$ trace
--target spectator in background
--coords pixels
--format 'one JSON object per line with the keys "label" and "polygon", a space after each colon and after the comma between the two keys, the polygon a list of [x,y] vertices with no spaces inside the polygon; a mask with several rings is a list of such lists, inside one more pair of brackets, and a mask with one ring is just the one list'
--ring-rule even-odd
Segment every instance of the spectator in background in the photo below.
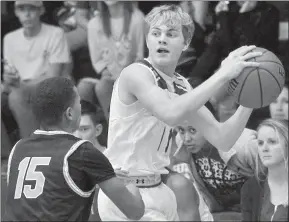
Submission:
{"label": "spectator in background", "polygon": [[182,1],[180,4],[181,8],[190,15],[194,23],[195,31],[194,29],[194,34],[187,50],[183,51],[178,63],[177,69],[176,71],[185,77],[188,77],[192,71],[197,61],[197,60],[202,54],[206,47],[205,38],[205,17],[207,13],[207,8],[208,2],[200,1]]}
{"label": "spectator in background", "polygon": [[90,141],[99,151],[103,152],[103,151],[107,148],[101,145],[98,137],[103,134],[105,134],[104,129],[103,131],[104,126],[103,125],[105,121],[105,118],[103,112],[100,108],[89,102],[82,100],[81,103],[82,108],[81,112],[81,116],[80,125],[79,127],[74,134],[76,136],[82,139]]}
{"label": "spectator in background", "polygon": [[285,83],[285,84],[282,91],[276,100],[269,105],[270,113],[271,118],[279,120],[288,120],[288,79]]}
{"label": "spectator in background", "polygon": [[[236,171],[231,170],[223,159],[223,154],[210,144],[206,140],[201,133],[197,131],[194,127],[190,126],[186,127],[177,127],[178,134],[176,138],[176,144],[178,148],[175,155],[175,162],[172,168],[175,171],[182,174],[192,182],[194,183],[198,190],[202,195],[209,209],[215,220],[220,221],[227,219],[238,220],[241,218],[241,210],[240,206],[241,194],[241,188],[246,180],[245,176]],[[234,149],[238,146],[243,146],[247,144],[248,133],[251,130],[245,130],[232,149]],[[215,116],[217,115],[212,105],[208,102],[206,106]]]}
{"label": "spectator in background", "polygon": [[100,13],[90,20],[88,27],[88,40],[90,56],[95,72],[101,75],[101,80],[97,83],[94,81],[83,80],[78,84],[78,89],[82,98],[95,103],[97,102],[96,95],[107,119],[113,84],[115,80],[119,75],[123,68],[139,59],[143,59],[144,43],[144,15],[138,8],[134,7],[132,2],[110,1],[104,1],[106,2],[101,2]]}
{"label": "spectator in background", "polygon": [[[106,148],[105,146],[101,145],[101,141],[100,141],[103,137],[105,140],[105,145],[106,143],[107,137],[107,133],[104,129],[106,122],[103,112],[99,107],[91,103],[84,100],[82,100],[81,103],[81,116],[79,128],[74,132],[74,136],[81,138],[81,139],[90,141],[99,151],[103,152]],[[100,221],[100,217],[98,213],[97,200],[99,189],[100,188],[96,187],[93,202],[90,216],[89,221]]]}
{"label": "spectator in background", "polygon": [[99,2],[95,1],[78,1],[73,4],[69,2],[68,3],[70,6],[75,7],[74,18],[76,23],[76,27],[75,29],[71,31],[66,33],[67,40],[70,48],[73,52],[74,51],[83,47],[87,47],[87,28],[89,20],[94,17],[95,13],[99,12],[98,11],[99,6]]}
{"label": "spectator in background", "polygon": [[68,46],[63,32],[60,28],[50,25],[41,22],[40,18],[45,10],[41,1],[15,1],[15,13],[23,27],[7,34],[4,38],[4,50],[3,54],[5,63],[4,68],[4,73],[3,77],[4,81],[3,85],[1,108],[2,112],[9,113],[11,109],[20,129],[20,136],[23,137],[27,136],[37,128],[38,124],[32,114],[29,104],[29,94],[34,84],[46,78],[54,76],[64,76],[69,77],[71,73],[67,73],[71,60]]}
{"label": "spectator in background", "polygon": [[260,124],[257,130],[257,139],[256,143],[258,143],[257,155],[248,156],[249,152],[239,159],[238,163],[243,163],[243,165],[238,167],[244,168],[247,167],[246,159],[250,159],[254,160],[254,168],[256,177],[249,180],[242,189],[242,221],[288,221],[288,120],[283,120],[283,121],[271,119],[267,119]]}
{"label": "spectator in background", "polygon": [[225,56],[231,51],[243,45],[254,45],[265,48],[276,53],[278,46],[278,39],[279,15],[279,11],[272,5],[266,2],[256,1],[240,1],[234,2],[230,1],[220,1],[215,8],[215,12],[217,17],[218,25],[217,31],[208,47],[199,59],[191,74],[191,77],[198,77],[204,80],[208,79],[212,73],[216,70]]}
{"label": "spectator in background", "polygon": [[87,77],[96,77],[96,74],[92,66],[91,62],[88,48],[87,33],[87,28],[89,20],[95,16],[98,12],[100,2],[96,1],[66,1],[62,7],[58,10],[57,14],[59,25],[65,30],[65,34],[68,42],[69,47],[71,51],[73,60],[73,68],[72,75],[76,83],[82,78]]}

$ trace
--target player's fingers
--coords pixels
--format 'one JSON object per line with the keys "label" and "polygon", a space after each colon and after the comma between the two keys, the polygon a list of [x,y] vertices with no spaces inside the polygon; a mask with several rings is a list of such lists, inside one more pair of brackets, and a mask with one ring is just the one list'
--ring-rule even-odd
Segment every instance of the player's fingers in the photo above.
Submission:
{"label": "player's fingers", "polygon": [[260,63],[256,62],[243,62],[244,67],[259,67],[260,65]]}
{"label": "player's fingers", "polygon": [[238,48],[231,52],[230,52],[229,56],[231,57],[235,57],[240,54],[238,53],[243,50],[249,46],[242,46]]}
{"label": "player's fingers", "polygon": [[237,53],[239,54],[237,55],[241,56],[245,55],[257,47],[255,45],[251,45],[246,47],[245,47]]}
{"label": "player's fingers", "polygon": [[258,57],[264,54],[261,52],[248,52],[248,53],[240,57],[241,60],[245,60],[245,61],[253,58]]}
{"label": "player's fingers", "polygon": [[252,50],[256,48],[256,46],[252,45],[248,46],[243,46],[239,48],[232,52],[232,56],[235,57],[237,57],[242,56],[246,54]]}

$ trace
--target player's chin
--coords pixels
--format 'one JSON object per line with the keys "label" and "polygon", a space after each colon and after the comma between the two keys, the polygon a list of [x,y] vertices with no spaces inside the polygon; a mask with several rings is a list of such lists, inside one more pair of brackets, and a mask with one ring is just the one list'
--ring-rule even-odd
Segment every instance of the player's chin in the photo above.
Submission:
{"label": "player's chin", "polygon": [[155,63],[156,61],[158,65],[163,65],[161,66],[172,64],[172,62],[173,62],[171,57],[168,55],[166,56],[161,56],[163,57],[157,56],[155,58]]}

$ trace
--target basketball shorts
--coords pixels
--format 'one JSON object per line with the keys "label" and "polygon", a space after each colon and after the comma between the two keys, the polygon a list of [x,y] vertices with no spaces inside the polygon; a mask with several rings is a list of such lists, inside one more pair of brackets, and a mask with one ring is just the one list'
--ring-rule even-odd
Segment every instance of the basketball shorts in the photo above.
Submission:
{"label": "basketball shorts", "polygon": [[[139,221],[179,221],[177,210],[177,205],[176,198],[172,190],[167,186],[163,182],[159,186],[150,188],[140,188],[140,193],[143,199],[145,206],[145,211],[144,216]],[[102,221],[130,221],[116,206],[103,192],[100,188],[98,199],[98,209],[100,217]]]}

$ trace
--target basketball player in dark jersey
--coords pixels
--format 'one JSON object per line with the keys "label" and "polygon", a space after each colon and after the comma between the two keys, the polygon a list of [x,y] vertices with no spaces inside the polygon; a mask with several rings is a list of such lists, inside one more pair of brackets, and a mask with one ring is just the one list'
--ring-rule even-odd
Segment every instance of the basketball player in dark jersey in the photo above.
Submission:
{"label": "basketball player in dark jersey", "polygon": [[144,204],[138,189],[132,184],[125,186],[121,180],[116,175],[108,159],[88,141],[77,138],[71,134],[78,128],[81,112],[80,99],[76,89],[70,80],[58,77],[54,77],[45,80],[39,83],[32,94],[31,100],[33,111],[40,123],[40,129],[35,131],[32,135],[17,142],[9,156],[7,176],[8,188],[5,217],[3,219],[6,221],[87,221],[90,214],[91,206],[95,190],[97,183],[100,188],[129,219],[135,220],[139,220],[142,216],[144,212]]}

